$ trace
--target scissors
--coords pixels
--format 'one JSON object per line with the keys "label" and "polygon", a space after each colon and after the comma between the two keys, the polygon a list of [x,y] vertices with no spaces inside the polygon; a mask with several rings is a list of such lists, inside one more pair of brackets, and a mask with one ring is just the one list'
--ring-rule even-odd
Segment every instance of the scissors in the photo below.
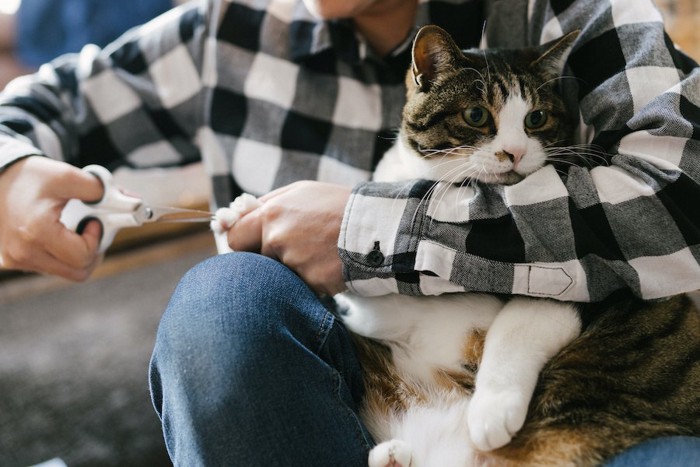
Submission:
{"label": "scissors", "polygon": [[97,165],[90,165],[81,169],[97,177],[104,187],[104,194],[100,200],[93,202],[86,202],[76,199],[69,200],[62,212],[60,220],[67,228],[78,233],[82,232],[87,222],[94,219],[100,222],[102,226],[102,234],[98,251],[102,254],[111,244],[120,228],[139,226],[148,223],[181,222],[211,222],[214,217],[213,213],[205,211],[168,207],[153,206],[146,203],[141,199],[125,194],[114,185],[112,174],[104,167]]}

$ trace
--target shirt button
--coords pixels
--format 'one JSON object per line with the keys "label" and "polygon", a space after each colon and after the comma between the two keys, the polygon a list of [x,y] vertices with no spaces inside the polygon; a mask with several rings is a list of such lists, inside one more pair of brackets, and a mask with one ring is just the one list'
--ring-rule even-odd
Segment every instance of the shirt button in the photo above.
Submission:
{"label": "shirt button", "polygon": [[379,246],[379,242],[375,242],[375,245],[373,250],[369,252],[366,256],[366,260],[369,265],[373,267],[377,267],[381,266],[384,262],[385,257],[381,252]]}

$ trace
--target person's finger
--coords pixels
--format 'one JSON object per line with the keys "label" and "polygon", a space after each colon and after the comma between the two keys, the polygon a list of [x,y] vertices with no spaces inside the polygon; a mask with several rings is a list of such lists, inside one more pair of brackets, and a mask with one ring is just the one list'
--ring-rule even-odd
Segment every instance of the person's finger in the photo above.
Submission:
{"label": "person's finger", "polygon": [[20,249],[14,249],[10,252],[5,252],[0,258],[0,267],[5,268],[14,269],[58,276],[67,279],[75,281],[82,281],[88,278],[92,272],[99,263],[100,257],[94,257],[92,261],[81,268],[74,268],[67,265],[53,256],[45,250],[38,248],[32,248],[30,254],[25,253]]}
{"label": "person's finger", "polygon": [[104,188],[100,180],[93,174],[72,167],[67,170],[62,171],[60,178],[53,186],[54,194],[59,197],[66,200],[74,198],[89,202],[99,201],[102,197],[104,193]]}
{"label": "person's finger", "polygon": [[47,274],[59,276],[69,280],[81,282],[88,279],[96,267],[100,264],[102,257],[100,256],[95,256],[90,263],[81,268],[72,268],[54,258],[49,255],[50,259],[46,260],[40,271]]}
{"label": "person's finger", "polygon": [[94,260],[102,233],[100,223],[94,220],[87,223],[81,233],[72,232],[64,227],[59,221],[49,233],[44,245],[47,252],[70,268],[81,269],[88,267]]}
{"label": "person's finger", "polygon": [[244,251],[259,252],[262,244],[262,234],[263,230],[262,221],[258,208],[244,216],[233,225],[228,231],[227,235],[229,246],[235,251]]}
{"label": "person's finger", "polygon": [[101,222],[94,220],[87,223],[81,235],[83,238],[87,247],[88,251],[93,252],[97,252],[103,234]]}

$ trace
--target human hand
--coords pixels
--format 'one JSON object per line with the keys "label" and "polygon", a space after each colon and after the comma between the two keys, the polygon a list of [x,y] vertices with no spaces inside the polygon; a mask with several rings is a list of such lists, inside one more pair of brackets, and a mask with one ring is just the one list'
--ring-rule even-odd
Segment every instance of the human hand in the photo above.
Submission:
{"label": "human hand", "polygon": [[87,201],[101,199],[103,192],[103,187],[97,178],[68,164],[37,156],[32,156],[17,162],[0,174],[0,267],[51,274],[77,281],[86,280],[100,261],[97,250],[102,228],[97,221],[89,222],[81,234],[70,231],[59,221],[63,207],[71,197]]}
{"label": "human hand", "polygon": [[233,250],[244,251],[256,251],[262,254],[279,260],[292,269],[318,294],[333,295],[344,290],[345,286],[342,273],[342,263],[338,253],[337,244],[345,208],[351,192],[350,188],[333,184],[309,181],[294,183],[274,191],[260,198],[261,206],[245,215],[228,230],[228,242]]}

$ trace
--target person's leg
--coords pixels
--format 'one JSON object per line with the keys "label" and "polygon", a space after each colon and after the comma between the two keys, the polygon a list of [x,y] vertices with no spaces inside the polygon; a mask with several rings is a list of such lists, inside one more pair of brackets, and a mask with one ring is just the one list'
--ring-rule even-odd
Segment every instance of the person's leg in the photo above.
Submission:
{"label": "person's leg", "polygon": [[296,275],[278,262],[254,254],[234,253],[213,258],[195,267],[182,279],[161,321],[151,364],[151,388],[154,405],[162,422],[168,450],[176,466],[222,465],[259,466],[366,466],[371,440],[358,418],[356,405],[362,396],[361,372],[350,338],[345,329]]}
{"label": "person's leg", "polygon": [[673,436],[653,439],[639,444],[623,452],[604,464],[607,467],[679,467],[700,466],[700,438],[696,437]]}

